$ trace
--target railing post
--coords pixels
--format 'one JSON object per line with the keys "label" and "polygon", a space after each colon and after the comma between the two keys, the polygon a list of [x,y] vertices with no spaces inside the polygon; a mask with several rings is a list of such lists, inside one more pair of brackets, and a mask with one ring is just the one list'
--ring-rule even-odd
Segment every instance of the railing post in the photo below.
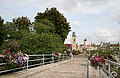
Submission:
{"label": "railing post", "polygon": [[44,64],[44,54],[42,54],[43,58],[43,66]]}
{"label": "railing post", "polygon": [[54,63],[54,55],[52,53],[52,63]]}
{"label": "railing post", "polygon": [[90,60],[88,60],[87,71],[87,78],[90,78],[90,73],[89,69],[90,65]]}
{"label": "railing post", "polygon": [[68,59],[68,54],[66,54],[66,59]]}
{"label": "railing post", "polygon": [[110,67],[110,63],[108,63],[108,78],[110,78],[110,70],[111,72]]}
{"label": "railing post", "polygon": [[102,70],[99,66],[99,78],[102,78],[102,73],[101,72]]}
{"label": "railing post", "polygon": [[28,64],[29,58],[27,61],[27,71],[28,69]]}
{"label": "railing post", "polygon": [[63,55],[63,61],[64,59],[64,53]]}

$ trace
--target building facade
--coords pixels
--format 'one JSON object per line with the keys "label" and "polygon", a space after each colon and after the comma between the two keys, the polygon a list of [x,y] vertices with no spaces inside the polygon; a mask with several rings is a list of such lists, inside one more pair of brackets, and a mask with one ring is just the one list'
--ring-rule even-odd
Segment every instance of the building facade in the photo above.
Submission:
{"label": "building facade", "polygon": [[76,46],[76,37],[75,32],[73,32],[72,37],[72,51],[76,51],[77,47]]}
{"label": "building facade", "polygon": [[71,44],[65,44],[65,46],[66,46],[72,51],[80,51],[80,44],[79,46],[76,42],[76,36],[75,32],[73,32],[72,37]]}

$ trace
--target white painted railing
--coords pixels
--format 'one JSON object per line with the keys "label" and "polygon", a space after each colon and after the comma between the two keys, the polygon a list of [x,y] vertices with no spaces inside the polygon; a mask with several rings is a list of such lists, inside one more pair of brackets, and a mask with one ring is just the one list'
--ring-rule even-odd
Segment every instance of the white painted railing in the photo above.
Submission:
{"label": "white painted railing", "polygon": [[[120,63],[118,63],[105,59],[104,59],[106,63],[107,64],[101,67],[99,67],[99,77],[102,78],[116,78],[117,75],[120,74],[120,73],[115,72],[117,71],[112,70],[112,66],[114,66],[114,68],[119,67],[120,67]],[[107,68],[106,69],[106,67],[107,67]]]}
{"label": "white painted railing", "polygon": [[[29,57],[29,61],[28,59],[25,65],[25,66],[20,67],[12,69],[6,70],[4,70],[0,71],[0,73],[9,72],[10,71],[14,71],[20,69],[26,69],[37,66],[48,64],[53,63],[64,60],[68,59],[70,57],[66,54],[61,54],[61,57],[56,57],[52,54],[42,54],[38,55],[28,55]],[[0,63],[0,66],[4,66],[8,64],[7,63]],[[0,56],[0,57],[4,57],[5,56]],[[36,58],[34,59],[31,58]],[[34,63],[35,62],[37,63]]]}

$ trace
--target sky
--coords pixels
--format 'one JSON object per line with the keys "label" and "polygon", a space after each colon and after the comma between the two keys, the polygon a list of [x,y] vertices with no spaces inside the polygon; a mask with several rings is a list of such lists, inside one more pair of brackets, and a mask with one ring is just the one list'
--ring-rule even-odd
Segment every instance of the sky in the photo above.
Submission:
{"label": "sky", "polygon": [[76,34],[77,42],[79,44],[83,44],[83,40],[86,39],[88,44],[91,43],[100,44],[100,42],[107,42],[116,43],[120,42],[120,0],[1,0],[0,5],[0,15],[5,21],[12,21],[13,18],[22,16],[26,16],[32,21],[34,21],[34,18],[37,14],[37,12],[43,12],[48,8],[56,7],[59,11],[61,13],[64,15],[68,22],[70,22],[71,30],[68,35],[66,41],[65,39],[65,43],[70,44],[71,42],[72,37],[71,37],[73,32],[77,33]]}

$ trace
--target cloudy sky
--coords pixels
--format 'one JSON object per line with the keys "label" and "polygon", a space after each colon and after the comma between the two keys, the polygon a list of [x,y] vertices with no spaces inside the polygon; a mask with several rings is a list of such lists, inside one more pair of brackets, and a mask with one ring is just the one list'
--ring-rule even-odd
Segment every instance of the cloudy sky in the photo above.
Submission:
{"label": "cloudy sky", "polygon": [[108,42],[115,43],[120,42],[120,0],[1,0],[0,5],[0,16],[6,21],[13,21],[11,20],[15,17],[22,16],[26,16],[32,20],[33,21],[35,16],[37,15],[37,12],[44,12],[46,8],[56,7],[60,12],[64,14],[64,15],[70,23],[72,30],[68,35],[67,40],[66,38],[65,43],[71,43],[71,38],[72,32],[75,32],[77,36],[77,40],[78,44],[82,44],[83,43],[83,39],[88,39],[88,44],[90,40],[90,42],[98,44],[101,42]]}

